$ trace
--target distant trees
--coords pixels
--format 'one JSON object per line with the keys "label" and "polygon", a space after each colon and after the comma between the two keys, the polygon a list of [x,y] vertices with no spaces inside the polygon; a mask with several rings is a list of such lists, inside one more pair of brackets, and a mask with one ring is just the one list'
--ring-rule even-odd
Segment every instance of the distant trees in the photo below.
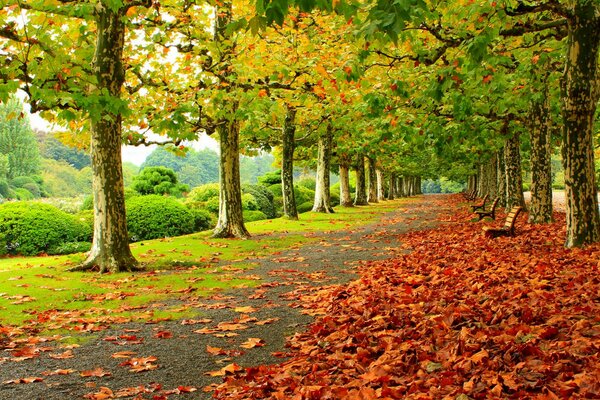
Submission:
{"label": "distant trees", "polygon": [[8,101],[0,104],[0,154],[4,156],[0,158],[0,179],[6,179],[10,180],[16,177],[32,175],[39,173],[40,169],[40,157],[35,137],[31,128],[28,117],[23,110],[23,105],[18,99],[12,98]]}

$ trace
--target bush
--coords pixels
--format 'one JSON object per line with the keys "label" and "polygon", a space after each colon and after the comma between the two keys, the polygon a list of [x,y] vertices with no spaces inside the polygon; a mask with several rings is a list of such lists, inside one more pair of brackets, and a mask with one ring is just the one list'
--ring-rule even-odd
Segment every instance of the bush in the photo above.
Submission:
{"label": "bush", "polygon": [[312,202],[314,201],[315,191],[302,186],[295,185],[294,188],[294,194],[296,202],[296,204],[302,204],[308,202]]}
{"label": "bush", "polygon": [[302,213],[307,212],[312,210],[314,203],[315,202],[309,201],[311,202],[306,202],[301,204],[297,206],[297,209],[298,213]]}
{"label": "bush", "polygon": [[336,193],[332,191],[330,194],[330,202],[332,207],[334,207],[340,204],[340,197],[339,193]]}
{"label": "bush", "polygon": [[243,213],[243,218],[245,222],[251,222],[255,221],[268,219],[266,215],[262,212],[258,210],[244,210]]}
{"label": "bush", "polygon": [[18,176],[20,177],[16,177],[11,180],[11,186],[15,187],[16,188],[23,188],[25,184],[36,184],[36,182],[32,177],[26,176]]}
{"label": "bush", "polygon": [[218,183],[212,183],[199,186],[191,190],[188,194],[186,201],[193,202],[205,202],[210,200],[216,197],[218,200],[220,187]]}
{"label": "bush", "polygon": [[9,197],[10,193],[10,191],[8,183],[5,179],[0,179],[0,196],[5,197],[3,198]]}
{"label": "bush", "polygon": [[16,188],[12,191],[14,192],[14,197],[19,200],[25,201],[32,200],[34,199],[34,195],[26,189],[24,188]]}
{"label": "bush", "polygon": [[177,236],[194,232],[195,224],[195,220],[194,213],[178,201],[172,198],[158,195],[149,195],[145,196],[140,196],[129,199],[126,203],[127,215],[127,224],[130,240],[135,241]]}
{"label": "bush", "polygon": [[204,208],[214,214],[218,215],[219,212],[220,202],[219,196],[215,198],[211,198],[208,202],[204,202]]}
{"label": "bush", "polygon": [[282,184],[280,183],[278,184],[274,184],[267,187],[267,190],[271,193],[273,194],[274,198],[277,197],[282,197]]}
{"label": "bush", "polygon": [[22,188],[27,190],[28,191],[32,194],[34,198],[39,198],[41,195],[41,190],[39,186],[35,183],[27,183],[23,185]]}
{"label": "bush", "polygon": [[142,170],[140,174],[134,177],[132,187],[134,190],[143,195],[154,194],[161,194],[159,195],[169,194],[175,196],[180,196],[185,192],[189,192],[189,188],[187,185],[179,184],[174,171],[165,167],[147,167]]}
{"label": "bush", "polygon": [[259,207],[254,196],[251,194],[247,193],[242,195],[242,209],[244,210],[248,210],[252,211],[259,210]]}
{"label": "bush", "polygon": [[84,199],[80,209],[82,211],[89,210],[93,210],[93,196],[91,195],[89,195],[84,198]]}
{"label": "bush", "polygon": [[194,216],[194,231],[197,232],[207,230],[213,228],[215,225],[215,221],[213,215],[209,211],[202,209],[190,208],[190,210]]}
{"label": "bush", "polygon": [[11,254],[34,255],[44,252],[49,254],[60,245],[70,242],[91,241],[91,229],[73,216],[64,212],[53,206],[36,202],[22,202],[18,203],[7,203],[0,206],[0,254]]}
{"label": "bush", "polygon": [[258,177],[258,182],[263,185],[266,186],[270,186],[274,184],[280,184],[281,182],[281,170],[277,170],[277,171],[270,172],[260,177]]}
{"label": "bush", "polygon": [[298,186],[301,186],[311,190],[314,191],[316,190],[316,182],[315,178],[302,178],[304,179],[300,179],[297,183]]}
{"label": "bush", "polygon": [[92,244],[91,242],[69,242],[60,245],[52,249],[51,250],[50,254],[59,255],[78,253],[90,251]]}
{"label": "bush", "polygon": [[242,186],[242,192],[246,194],[251,194],[254,198],[259,210],[263,212],[268,218],[275,218],[277,213],[273,202],[274,196],[272,192],[264,186],[260,185],[252,185],[248,184]]}

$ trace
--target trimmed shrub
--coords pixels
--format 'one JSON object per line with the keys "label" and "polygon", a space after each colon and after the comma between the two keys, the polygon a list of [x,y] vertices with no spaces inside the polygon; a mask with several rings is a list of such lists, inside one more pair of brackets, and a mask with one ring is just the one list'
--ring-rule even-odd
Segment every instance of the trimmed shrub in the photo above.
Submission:
{"label": "trimmed shrub", "polygon": [[313,201],[309,201],[301,204],[297,206],[297,209],[298,213],[302,213],[307,212],[312,210],[314,203]]}
{"label": "trimmed shrub", "polygon": [[280,183],[278,184],[274,184],[267,187],[267,190],[271,193],[272,193],[274,197],[282,197],[282,184]]}
{"label": "trimmed shrub", "polygon": [[266,215],[262,212],[258,210],[244,210],[243,213],[243,218],[245,222],[251,222],[255,221],[268,219]]}
{"label": "trimmed shrub", "polygon": [[242,194],[242,209],[244,210],[248,210],[252,211],[259,210],[259,207],[254,196],[252,194],[246,193],[247,194]]}
{"label": "trimmed shrub", "polygon": [[315,178],[302,178],[304,179],[300,179],[297,183],[298,186],[301,186],[309,189],[313,191],[315,191],[316,187],[316,182]]}
{"label": "trimmed shrub", "polygon": [[71,215],[64,212],[53,206],[36,202],[21,202],[17,203],[7,203],[0,206],[0,254],[11,254],[34,255],[44,252],[50,254],[57,247],[67,242],[91,241],[91,228]]}
{"label": "trimmed shrub", "polygon": [[13,187],[18,188],[23,188],[25,184],[36,184],[36,182],[32,177],[26,176],[20,176],[12,179],[10,183]]}
{"label": "trimmed shrub", "polygon": [[265,186],[269,186],[275,184],[280,184],[281,182],[281,170],[276,170],[278,171],[269,172],[262,176],[257,178],[258,182],[263,185]]}
{"label": "trimmed shrub", "polygon": [[330,194],[330,202],[332,207],[334,207],[340,204],[340,197],[339,193],[333,192],[333,190]]}
{"label": "trimmed shrub", "polygon": [[218,200],[219,196],[219,192],[220,188],[219,183],[212,183],[199,186],[191,190],[187,195],[186,202],[206,202],[216,197]]}
{"label": "trimmed shrub", "polygon": [[295,185],[294,188],[294,194],[296,202],[296,204],[302,204],[308,202],[312,202],[314,201],[315,191],[302,186]]}
{"label": "trimmed shrub", "polygon": [[90,251],[92,244],[91,242],[68,242],[70,243],[65,243],[58,246],[52,249],[51,250],[50,254],[59,255],[78,253]]}
{"label": "trimmed shrub", "polygon": [[274,196],[272,192],[264,186],[260,185],[242,185],[242,192],[246,194],[251,194],[254,198],[259,210],[263,212],[268,218],[275,218],[276,214],[276,209],[273,202]]}
{"label": "trimmed shrub", "polygon": [[41,190],[39,186],[35,183],[27,183],[23,185],[22,188],[25,189],[31,193],[34,197],[35,198],[39,198],[41,195]]}
{"label": "trimmed shrub", "polygon": [[129,199],[126,203],[127,215],[127,224],[130,240],[135,241],[177,236],[194,232],[195,224],[195,220],[194,213],[181,203],[173,198],[157,195],[149,195],[145,196],[140,196]]}
{"label": "trimmed shrub", "polygon": [[208,210],[202,209],[190,208],[190,210],[194,216],[194,231],[197,232],[206,230],[210,229],[214,227],[216,222],[213,216]]}
{"label": "trimmed shrub", "polygon": [[9,186],[7,181],[3,179],[0,179],[0,196],[5,197],[3,198],[9,197],[10,193],[10,191]]}
{"label": "trimmed shrub", "polygon": [[26,189],[24,188],[16,188],[13,190],[15,198],[22,201],[32,200],[34,199],[34,195]]}

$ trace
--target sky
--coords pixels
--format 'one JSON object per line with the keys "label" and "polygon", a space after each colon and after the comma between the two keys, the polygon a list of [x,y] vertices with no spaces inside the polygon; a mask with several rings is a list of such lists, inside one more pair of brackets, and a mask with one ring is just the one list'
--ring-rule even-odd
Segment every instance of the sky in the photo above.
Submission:
{"label": "sky", "polygon": [[[123,162],[130,162],[136,165],[141,165],[149,154],[157,147],[156,145],[148,146],[124,146],[122,148],[122,156]],[[197,141],[191,142],[184,142],[183,145],[190,146],[196,150],[199,150],[207,148],[218,151],[219,146],[217,142],[206,134],[203,134]],[[46,121],[36,114],[30,114],[30,120],[32,128],[48,131],[52,131],[52,126]],[[149,138],[153,140],[160,140],[159,135],[154,138]]]}

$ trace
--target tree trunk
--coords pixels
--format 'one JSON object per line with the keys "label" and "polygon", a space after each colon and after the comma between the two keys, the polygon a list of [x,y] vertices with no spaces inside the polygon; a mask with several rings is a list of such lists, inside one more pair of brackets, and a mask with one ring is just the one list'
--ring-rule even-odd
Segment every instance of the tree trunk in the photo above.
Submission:
{"label": "tree trunk", "polygon": [[507,201],[507,186],[506,169],[504,147],[498,149],[496,162],[497,166],[497,194],[499,198],[498,204],[501,206],[506,207]]}
{"label": "tree trunk", "polygon": [[368,190],[368,194],[367,203],[378,203],[377,186],[377,174],[376,170],[375,161],[373,157],[367,157],[368,163],[368,169],[369,175],[368,173],[369,181]]}
{"label": "tree trunk", "polygon": [[356,189],[355,196],[354,205],[368,205],[366,186],[365,171],[365,165],[364,158],[363,154],[359,153],[357,157],[355,168],[356,174]]}
{"label": "tree trunk", "polygon": [[521,165],[520,146],[519,133],[515,132],[510,136],[505,145],[505,160],[507,180],[507,209],[510,209],[515,206],[522,206],[524,211],[526,209],[522,187],[522,176]]}
{"label": "tree trunk", "polygon": [[568,20],[568,32],[566,64],[562,83],[563,145],[563,162],[565,173],[566,218],[567,228],[566,247],[578,247],[600,241],[600,219],[595,178],[593,136],[594,138],[594,117],[600,92],[598,70],[598,61],[600,42],[600,6],[596,0],[578,0],[574,5],[573,14]]}
{"label": "tree trunk", "polygon": [[288,105],[284,125],[282,145],[282,169],[281,173],[282,183],[283,205],[283,213],[285,217],[291,220],[298,220],[298,215],[295,198],[293,179],[293,165],[295,142],[295,132],[296,128],[295,123],[296,109]]}
{"label": "tree trunk", "polygon": [[241,194],[239,163],[239,123],[232,116],[233,120],[220,124],[216,131],[219,133],[220,151],[220,192],[219,215],[218,221],[213,233],[213,237],[218,238],[248,238],[250,235],[245,226],[243,220],[243,212]]}
{"label": "tree trunk", "polygon": [[397,197],[396,186],[396,174],[392,172],[392,173],[389,174],[389,180],[388,187],[389,185],[388,192],[388,200],[392,200],[396,198]]}
{"label": "tree trunk", "polygon": [[382,170],[376,169],[377,192],[377,193],[377,197],[378,201],[383,201],[385,200],[385,196],[384,194],[385,190],[384,185],[384,178]]}
{"label": "tree trunk", "polygon": [[330,166],[333,131],[331,125],[329,125],[325,134],[320,136],[318,140],[318,148],[317,171],[315,196],[312,212],[329,213],[333,213],[334,211],[330,203]]}
{"label": "tree trunk", "polygon": [[406,178],[402,176],[396,178],[395,183],[396,187],[395,192],[397,197],[407,197],[406,186]]}
{"label": "tree trunk", "polygon": [[346,154],[339,154],[339,166],[340,188],[340,205],[344,207],[353,207],[353,202],[351,197],[349,179],[349,165],[350,163]]}
{"label": "tree trunk", "polygon": [[[103,107],[98,114],[92,116],[91,150],[94,202],[94,230],[92,247],[87,259],[72,270],[82,270],[97,269],[101,272],[113,272],[137,270],[137,262],[130,250],[126,219],[125,202],[121,154],[122,132],[122,119],[121,115]],[[124,11],[115,12],[105,3],[97,12],[97,39],[93,67],[97,80],[98,94],[109,94],[113,100],[119,99],[124,81],[124,69],[122,63],[122,56],[124,45],[125,26],[123,21]]]}
{"label": "tree trunk", "polygon": [[552,196],[551,151],[550,108],[548,96],[547,78],[542,81],[543,88],[541,93],[542,99],[532,102],[529,121],[530,139],[531,148],[530,153],[530,161],[532,174],[531,191],[531,199],[529,213],[529,223],[548,223],[552,222]]}

